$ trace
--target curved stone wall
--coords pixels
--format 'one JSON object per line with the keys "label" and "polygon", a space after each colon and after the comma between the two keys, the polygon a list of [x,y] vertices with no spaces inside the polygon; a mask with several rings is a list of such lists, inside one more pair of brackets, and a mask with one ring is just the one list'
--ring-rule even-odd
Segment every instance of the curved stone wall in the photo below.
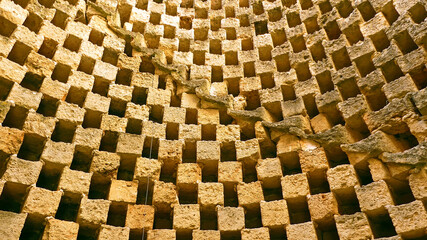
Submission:
{"label": "curved stone wall", "polygon": [[422,0],[87,0],[0,0],[0,239],[81,239],[120,240],[133,239],[255,240],[276,239],[303,240],[328,239],[356,240],[360,239],[419,240],[427,238],[427,53],[427,3]]}

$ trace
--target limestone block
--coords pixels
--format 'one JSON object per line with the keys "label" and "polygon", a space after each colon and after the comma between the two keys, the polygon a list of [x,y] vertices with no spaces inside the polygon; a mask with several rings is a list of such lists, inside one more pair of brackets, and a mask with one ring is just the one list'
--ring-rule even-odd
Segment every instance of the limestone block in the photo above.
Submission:
{"label": "limestone block", "polygon": [[217,166],[221,156],[220,151],[220,143],[216,141],[198,141],[196,145],[197,151],[196,156],[197,154],[197,163],[203,164],[201,165],[203,166],[209,167],[212,166]]}
{"label": "limestone block", "polygon": [[127,86],[119,84],[112,84],[109,86],[108,93],[107,97],[120,101],[128,102],[131,101],[132,97],[133,87],[131,86]]}
{"label": "limestone block", "polygon": [[154,230],[149,230],[147,233],[147,240],[175,240],[176,238],[176,231],[172,229],[173,230],[167,229],[158,229]]}
{"label": "limestone block", "polygon": [[356,240],[357,239],[369,239],[373,238],[373,234],[369,224],[367,216],[363,213],[359,212],[351,215],[336,215],[334,216],[338,233],[340,239]]}
{"label": "limestone block", "polygon": [[260,149],[258,139],[255,138],[250,140],[245,141],[241,141],[239,140],[235,141],[236,155],[237,161],[239,161],[243,163],[244,164],[253,164],[257,162],[261,157]]}
{"label": "limestone block", "polygon": [[125,117],[131,119],[144,120],[148,120],[149,118],[149,107],[145,105],[141,105],[135,104],[131,102],[128,102],[126,108]]}
{"label": "limestone block", "polygon": [[128,227],[132,230],[140,230],[144,229],[146,230],[150,230],[153,228],[154,220],[154,216],[155,210],[153,206],[147,205],[135,205],[129,204],[127,210],[126,221],[125,226]]}
{"label": "limestone block", "polygon": [[1,68],[0,72],[0,76],[10,82],[15,82],[19,84],[23,79],[26,73],[26,68],[6,58],[2,57],[0,57],[0,64]]}
{"label": "limestone block", "polygon": [[0,134],[3,138],[0,138],[0,151],[5,153],[6,154],[14,154],[18,153],[24,138],[24,132],[20,130],[13,128],[4,127],[0,126]]}
{"label": "limestone block", "polygon": [[43,163],[39,161],[34,162],[32,161],[28,161],[20,159],[13,155],[7,160],[5,171],[0,179],[8,182],[19,183],[25,185],[32,185],[36,183],[43,165]]}
{"label": "limestone block", "polygon": [[138,186],[138,182],[136,181],[128,181],[112,179],[108,196],[108,200],[109,200],[113,202],[130,203],[136,203]]}
{"label": "limestone block", "polygon": [[157,89],[153,88],[149,88],[148,90],[147,101],[147,105],[161,106],[166,107],[170,105],[171,97],[171,93],[169,90]]}
{"label": "limestone block", "polygon": [[83,226],[98,226],[107,222],[108,213],[110,205],[110,201],[101,199],[88,199],[85,195],[81,201],[79,210],[76,222]]}
{"label": "limestone block", "polygon": [[120,158],[118,154],[108,152],[95,150],[93,154],[93,155],[92,161],[90,167],[90,172],[92,172],[108,177],[115,178],[117,177],[118,169],[120,165]]}
{"label": "limestone block", "polygon": [[[118,68],[117,67],[105,62],[98,60],[95,63],[92,74],[95,78],[99,78],[103,80],[104,81],[109,82],[109,83],[114,81],[116,77],[118,70]],[[106,40],[106,38],[105,37],[104,40],[104,44]]]}
{"label": "limestone block", "polygon": [[176,168],[182,161],[183,145],[183,141],[181,140],[165,140],[161,139],[159,143],[158,158],[159,161],[163,163],[163,167],[167,168],[167,170],[177,169]]}
{"label": "limestone block", "polygon": [[19,239],[22,230],[27,216],[27,213],[15,213],[7,211],[1,211],[0,209],[0,235],[6,240],[12,240]]}
{"label": "limestone block", "polygon": [[162,139],[166,139],[166,124],[162,124],[154,122],[148,120],[144,120],[142,124],[143,125],[142,132],[143,135],[148,136],[155,138]]}
{"label": "limestone block", "polygon": [[152,203],[153,201],[153,206],[157,208],[155,209],[160,212],[170,212],[173,207],[178,204],[178,198],[177,194],[176,187],[173,183],[167,183],[160,181],[155,181],[154,183],[153,198]]}
{"label": "limestone block", "polygon": [[22,25],[27,17],[28,15],[28,11],[24,9],[19,5],[15,4],[13,1],[7,0],[6,1],[2,1],[0,5],[0,15],[1,15],[5,18],[13,23],[18,25]]}
{"label": "limestone block", "polygon": [[338,214],[338,202],[337,202],[333,193],[329,192],[327,193],[322,193],[308,196],[308,205],[311,217],[311,219],[315,222],[325,223],[332,222],[334,217],[334,215]]}
{"label": "limestone block", "polygon": [[79,107],[78,105],[65,102],[66,101],[60,101],[56,114],[56,118],[61,121],[67,122],[73,124],[78,125],[82,124],[84,117],[85,113],[85,109]]}
{"label": "limestone block", "polygon": [[61,46],[58,46],[56,50],[52,59],[53,60],[58,63],[66,66],[74,70],[77,70],[81,60],[81,55],[66,48]]}
{"label": "limestone block", "polygon": [[216,109],[198,109],[198,124],[205,125],[216,125],[220,123],[219,111]]}
{"label": "limestone block", "polygon": [[241,207],[226,207],[218,206],[217,208],[218,230],[222,232],[229,232],[238,231],[242,230],[245,226],[245,218],[244,209]]}
{"label": "limestone block", "polygon": [[22,208],[22,212],[30,214],[34,216],[40,217],[55,216],[57,210],[63,193],[60,191],[51,191],[46,189],[35,187],[31,187],[28,193],[28,195]]}
{"label": "limestone block", "polygon": [[201,125],[189,124],[179,124],[179,128],[178,139],[183,139],[186,143],[191,142],[193,143],[196,142],[200,141],[202,137],[202,127]]}
{"label": "limestone block", "polygon": [[4,101],[0,101],[0,123],[2,123],[5,119],[9,111],[12,104],[10,102]]}
{"label": "limestone block", "polygon": [[245,183],[238,183],[237,186],[237,193],[238,197],[239,205],[248,209],[252,209],[257,207],[264,198],[262,187],[260,181],[255,181],[257,182]]}
{"label": "limestone block", "polygon": [[198,185],[198,203],[203,211],[204,210],[210,211],[214,210],[217,205],[223,206],[224,204],[224,189],[223,184],[219,183],[206,183],[200,182]]}
{"label": "limestone block", "polygon": [[302,172],[304,172],[308,174],[313,180],[321,178],[326,175],[325,174],[329,167],[328,161],[326,155],[326,154],[323,148],[316,148],[311,150],[301,151],[299,152],[299,156]]}
{"label": "limestone block", "polygon": [[397,233],[405,238],[415,238],[425,236],[425,230],[427,227],[427,213],[421,201],[417,200],[410,203],[400,205],[396,206],[386,206],[389,213]]}
{"label": "limestone block", "polygon": [[[102,44],[104,48],[110,49],[116,52],[124,52],[125,46],[125,40],[120,38],[115,35],[111,34],[107,34],[104,39]],[[113,9],[115,9],[114,6]]]}
{"label": "limestone block", "polygon": [[104,114],[102,116],[101,124],[100,128],[105,131],[110,131],[123,133],[126,132],[127,120],[127,118],[122,118],[114,115]]}
{"label": "limestone block", "polygon": [[81,196],[81,194],[88,194],[92,175],[92,173],[88,173],[71,169],[67,167],[65,167],[61,175],[58,188],[59,189],[63,190],[66,194],[69,193]]}
{"label": "limestone block", "polygon": [[134,179],[139,181],[141,183],[146,183],[147,179],[147,177],[150,181],[159,180],[161,169],[162,164],[160,161],[153,159],[144,158],[140,157],[141,158],[137,158],[135,168],[134,175]]}
{"label": "limestone block", "polygon": [[195,240],[219,240],[221,239],[220,232],[215,230],[193,230],[192,235],[192,239]]}
{"label": "limestone block", "polygon": [[427,115],[427,94],[427,89],[423,89],[419,91],[412,96],[413,102],[414,100],[415,105],[422,115]]}
{"label": "limestone block", "polygon": [[163,118],[163,122],[166,123],[185,123],[185,120],[186,112],[184,108],[172,107],[166,107],[164,110]]}
{"label": "limestone block", "polygon": [[406,75],[399,78],[391,82],[385,84],[382,88],[388,100],[388,101],[392,101],[392,99],[397,98],[403,98],[407,93],[412,92],[417,92],[417,88],[414,82],[411,78],[409,74],[406,74]]}
{"label": "limestone block", "polygon": [[190,109],[198,108],[200,103],[200,99],[196,96],[196,94],[183,93],[181,99],[181,107],[184,108],[192,108]]}
{"label": "limestone block", "polygon": [[239,125],[233,125],[229,124],[231,125],[217,125],[216,134],[216,140],[222,143],[225,143],[234,142],[238,140],[240,140],[240,129]]}
{"label": "limestone block", "polygon": [[178,189],[186,192],[194,192],[198,189],[198,184],[202,181],[201,170],[201,169],[198,164],[194,163],[182,163],[178,165],[177,174],[176,187],[177,185]]}
{"label": "limestone block", "polygon": [[46,77],[43,81],[42,85],[39,91],[44,95],[60,100],[65,100],[66,97],[68,93],[70,86],[57,80],[53,80],[49,77]]}
{"label": "limestone block", "polygon": [[80,150],[82,149],[90,152],[91,151],[95,149],[99,149],[103,131],[101,129],[89,128],[84,128],[80,126],[79,125],[76,129],[74,136],[73,143],[75,144],[75,148]]}
{"label": "limestone block", "polygon": [[38,107],[41,101],[42,95],[41,93],[32,91],[23,87],[22,87],[18,84],[15,83],[12,88],[7,99],[7,101],[13,102],[16,105],[24,107],[24,108],[37,110]]}
{"label": "limestone block", "polygon": [[104,97],[100,95],[95,93],[89,92],[86,97],[85,100],[83,107],[86,109],[94,111],[103,113],[107,113],[108,112],[111,100],[110,98]]}
{"label": "limestone block", "polygon": [[144,140],[144,136],[134,134],[124,133],[119,133],[116,152],[119,154],[136,156],[140,156],[142,152],[143,148]]}
{"label": "limestone block", "polygon": [[419,171],[421,172],[416,173],[412,173],[409,177],[409,184],[411,188],[411,190],[415,198],[419,200],[423,200],[427,199],[427,172],[424,170]]}
{"label": "limestone block", "polygon": [[69,240],[67,239],[73,240],[77,239],[78,232],[79,228],[78,224],[74,222],[60,220],[52,218],[48,218],[47,221],[42,238],[42,240]]}
{"label": "limestone block", "polygon": [[225,184],[231,184],[233,185],[243,181],[242,163],[238,162],[219,162],[218,167],[218,182]]}
{"label": "limestone block", "polygon": [[299,199],[303,198],[305,199],[308,194],[310,194],[308,181],[305,173],[301,173],[301,174],[288,175],[281,178],[281,184],[282,188],[283,198],[287,200],[290,199]]}
{"label": "limestone block", "polygon": [[259,159],[256,168],[258,180],[262,182],[262,186],[266,188],[275,188],[280,187],[282,174],[282,169],[280,161],[278,158],[269,158],[265,159]]}
{"label": "limestone block", "polygon": [[136,72],[132,74],[131,81],[131,86],[145,88],[154,88],[158,86],[158,76],[150,73],[144,72]]}
{"label": "limestone block", "polygon": [[328,169],[327,173],[327,177],[330,187],[331,191],[334,192],[344,193],[354,191],[354,187],[359,185],[359,181],[354,168],[352,165],[340,165],[334,168]]}
{"label": "limestone block", "polygon": [[40,159],[47,165],[51,167],[57,168],[61,168],[66,166],[70,167],[73,159],[74,149],[74,145],[69,143],[59,142],[55,142],[49,139],[46,143]]}
{"label": "limestone block", "polygon": [[395,205],[389,189],[386,183],[382,180],[375,182],[360,187],[355,185],[356,194],[359,201],[360,207],[362,211],[369,215],[371,214],[375,216],[386,213],[386,205]]}
{"label": "limestone block", "polygon": [[286,200],[281,199],[283,200],[269,201],[271,202],[261,201],[260,205],[261,213],[261,217],[263,226],[271,228],[282,228],[290,224],[290,221],[288,209],[286,201]]}
{"label": "limestone block", "polygon": [[11,38],[16,40],[19,42],[24,44],[29,47],[34,51],[38,51],[43,42],[43,37],[33,32],[26,27],[21,25],[18,25],[16,29],[14,31],[11,36]]}
{"label": "limestone block", "polygon": [[35,134],[44,138],[49,138],[54,130],[55,128],[56,120],[52,117],[45,117],[42,115],[37,113],[33,110],[30,110],[25,121],[23,128],[23,130],[27,133]]}
{"label": "limestone block", "polygon": [[269,229],[265,227],[261,227],[263,228],[244,229],[243,228],[241,232],[242,238],[242,240],[263,240],[270,239]]}
{"label": "limestone block", "polygon": [[287,235],[289,240],[315,240],[319,239],[317,237],[315,228],[313,222],[306,222],[304,223],[288,225],[286,228]]}
{"label": "limestone block", "polygon": [[117,239],[118,240],[125,240],[129,239],[130,231],[131,230],[127,227],[117,227],[106,225],[102,225],[100,229],[98,239],[101,240]]}
{"label": "limestone block", "polygon": [[200,216],[199,205],[197,204],[186,204],[184,205],[176,205],[173,210],[173,228],[178,232],[187,232],[193,230],[200,229]]}

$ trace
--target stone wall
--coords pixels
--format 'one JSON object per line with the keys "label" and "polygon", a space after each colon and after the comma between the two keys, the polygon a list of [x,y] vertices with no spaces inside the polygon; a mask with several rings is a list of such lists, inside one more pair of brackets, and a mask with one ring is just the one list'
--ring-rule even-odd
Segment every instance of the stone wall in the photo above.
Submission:
{"label": "stone wall", "polygon": [[129,239],[260,240],[273,239],[306,240],[325,239],[360,240],[364,239],[419,240],[427,238],[427,53],[427,2],[421,0],[116,0],[0,0],[0,239],[41,239],[45,240],[76,239],[124,240]]}

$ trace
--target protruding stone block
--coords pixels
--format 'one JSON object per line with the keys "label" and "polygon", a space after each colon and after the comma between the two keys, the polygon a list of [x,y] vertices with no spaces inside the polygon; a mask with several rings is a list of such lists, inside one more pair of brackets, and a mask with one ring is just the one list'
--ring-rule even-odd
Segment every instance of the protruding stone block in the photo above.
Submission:
{"label": "protruding stone block", "polygon": [[242,230],[245,226],[245,218],[244,209],[241,207],[233,208],[235,207],[226,207],[218,206],[217,208],[218,222],[218,230],[222,232],[233,232]]}
{"label": "protruding stone block", "polygon": [[146,183],[146,182],[148,178],[150,182],[155,180],[159,180],[161,169],[162,164],[160,161],[153,159],[144,158],[140,157],[142,158],[137,158],[136,163],[134,174],[134,179],[139,181],[141,183]]}
{"label": "protruding stone block", "polygon": [[147,233],[147,240],[175,240],[176,238],[176,232],[175,230],[165,229],[157,229],[155,230],[149,230]]}
{"label": "protruding stone block", "polygon": [[405,238],[415,238],[425,236],[425,230],[427,227],[427,213],[421,201],[417,200],[410,203],[396,206],[387,206],[389,214],[397,233]]}
{"label": "protruding stone block", "polygon": [[107,225],[102,225],[99,232],[98,240],[107,240],[112,239],[121,240],[125,240],[129,239],[130,231],[131,230],[127,227],[118,227]]}
{"label": "protruding stone block", "polygon": [[25,221],[27,217],[27,213],[16,213],[5,211],[1,211],[0,209],[0,235],[5,239],[6,239],[10,240],[19,239],[22,230],[24,226]]}
{"label": "protruding stone block", "polygon": [[57,210],[63,193],[60,191],[51,191],[46,189],[35,187],[31,187],[22,209],[22,212],[27,213],[36,217],[41,217],[43,218],[49,216],[55,216]]}
{"label": "protruding stone block", "polygon": [[24,132],[20,130],[13,128],[4,127],[0,126],[0,134],[3,138],[0,138],[0,151],[6,154],[14,154],[18,153],[24,138]]}
{"label": "protruding stone block", "polygon": [[19,183],[25,185],[32,185],[36,183],[43,165],[43,163],[39,161],[36,162],[23,160],[16,157],[12,155],[7,161],[6,168],[1,179],[8,182]]}
{"label": "protruding stone block", "polygon": [[369,224],[368,219],[364,213],[359,212],[351,215],[336,215],[334,216],[339,237],[342,239],[354,240],[359,239],[369,239],[373,238],[373,234]]}
{"label": "protruding stone block", "polygon": [[256,163],[261,157],[260,149],[258,141],[259,140],[255,138],[247,141],[239,141],[239,140],[235,142],[236,151],[236,155],[237,161],[240,161],[244,163],[242,164],[248,164],[252,165]]}
{"label": "protruding stone block", "polygon": [[276,200],[278,201],[273,201],[269,202],[261,201],[260,205],[262,222],[263,226],[265,226],[271,228],[282,228],[290,224],[290,220],[288,210],[287,204],[285,200]]}
{"label": "protruding stone block", "polygon": [[204,183],[202,182],[198,184],[198,203],[200,206],[202,210],[213,211],[217,205],[223,206],[224,204],[224,189],[223,184],[219,183]]}
{"label": "protruding stone block", "polygon": [[110,205],[110,201],[101,199],[89,199],[84,196],[81,201],[79,210],[76,222],[83,226],[98,226],[107,222],[108,213]]}
{"label": "protruding stone block", "polygon": [[242,240],[263,240],[270,239],[269,229],[265,227],[261,227],[263,228],[244,229],[242,231],[241,230]]}
{"label": "protruding stone block", "polygon": [[359,186],[359,181],[355,170],[353,166],[348,164],[349,165],[340,165],[334,168],[329,169],[327,172],[327,177],[330,187],[331,191],[333,192],[345,194],[351,192],[353,192],[355,186]]}
{"label": "protruding stone block", "polygon": [[154,220],[154,216],[155,210],[153,206],[147,205],[133,205],[129,204],[127,210],[126,221],[125,226],[130,228],[132,230],[142,231],[142,229],[145,229],[145,231],[150,230],[153,228]]}
{"label": "protruding stone block", "polygon": [[315,228],[313,222],[304,222],[306,223],[294,224],[289,225],[286,227],[287,237],[288,235],[288,240],[318,240]]}
{"label": "protruding stone block", "polygon": [[118,169],[120,165],[120,158],[117,154],[103,151],[99,151],[97,150],[95,151],[94,151],[92,160],[90,168],[90,172],[95,172],[93,173],[99,174],[106,177],[116,178],[117,177]]}
{"label": "protruding stone block", "polygon": [[248,209],[253,209],[258,207],[260,203],[260,202],[264,200],[264,197],[262,187],[260,181],[255,181],[257,182],[247,183],[238,183],[237,186],[237,190],[239,205]]}
{"label": "protruding stone block", "polygon": [[268,158],[266,159],[259,159],[256,168],[258,179],[262,182],[262,186],[266,188],[275,188],[280,187],[282,174],[282,167],[279,159],[277,158]]}
{"label": "protruding stone block", "polygon": [[305,199],[308,194],[310,194],[308,181],[305,173],[301,173],[303,174],[288,175],[284,177],[281,178],[281,184],[282,188],[283,198],[287,200],[290,199]]}
{"label": "protruding stone block", "polygon": [[202,181],[201,170],[198,164],[194,163],[183,163],[178,165],[177,174],[177,179],[176,184],[179,190],[182,191],[180,190],[187,192],[194,192],[198,189],[198,184]]}
{"label": "protruding stone block", "polygon": [[192,234],[192,236],[193,240],[219,240],[221,239],[220,232],[221,231],[211,230],[194,230]]}
{"label": "protruding stone block", "polygon": [[308,205],[312,221],[320,223],[325,224],[333,223],[334,215],[339,213],[338,210],[338,204],[333,193],[329,192],[330,193],[322,193],[308,196]]}
{"label": "protruding stone block", "polygon": [[42,153],[41,158],[41,159],[48,167],[53,168],[61,168],[67,166],[69,167],[71,165],[73,158],[74,149],[74,145],[69,143],[59,142],[55,142],[51,140],[48,140]]}
{"label": "protruding stone block", "polygon": [[412,173],[409,177],[409,184],[412,192],[415,198],[422,201],[427,199],[427,173],[425,169],[419,172],[415,173]]}
{"label": "protruding stone block", "polygon": [[108,200],[115,202],[126,203],[136,203],[138,186],[138,182],[136,181],[127,181],[112,179],[108,196]]}
{"label": "protruding stone block", "polygon": [[83,194],[88,194],[92,175],[92,173],[88,173],[80,171],[70,169],[69,167],[65,167],[61,175],[58,188],[62,190],[67,194],[76,195],[74,196],[80,197],[82,193]]}
{"label": "protruding stone block", "polygon": [[242,163],[238,162],[220,162],[218,166],[218,182],[228,185],[230,184],[233,185],[243,181]]}
{"label": "protruding stone block", "polygon": [[170,212],[174,207],[174,206],[178,204],[178,198],[177,194],[176,187],[173,183],[167,183],[160,181],[155,181],[154,184],[153,197],[153,201],[152,199],[153,204],[159,212]]}
{"label": "protruding stone block", "polygon": [[187,204],[183,205],[177,205],[174,207],[173,214],[173,228],[178,232],[188,232],[193,230],[200,229],[200,216],[199,205],[197,204]]}
{"label": "protruding stone block", "polygon": [[73,240],[77,239],[78,234],[79,226],[77,223],[73,222],[60,220],[53,218],[48,218],[47,221],[42,238],[42,240],[66,240],[68,239]]}
{"label": "protruding stone block", "polygon": [[355,189],[357,197],[358,198],[361,210],[368,215],[373,215],[375,216],[387,213],[386,212],[386,205],[394,205],[393,199],[389,189],[385,181],[381,180],[380,181],[374,182],[360,187],[355,185]]}

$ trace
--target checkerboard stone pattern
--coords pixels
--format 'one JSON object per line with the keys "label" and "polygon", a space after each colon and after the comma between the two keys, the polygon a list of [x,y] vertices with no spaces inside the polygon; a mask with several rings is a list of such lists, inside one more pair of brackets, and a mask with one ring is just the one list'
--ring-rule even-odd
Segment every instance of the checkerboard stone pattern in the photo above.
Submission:
{"label": "checkerboard stone pattern", "polygon": [[427,239],[427,1],[421,0],[0,0],[0,239],[69,240],[75,239],[102,240],[187,240],[259,240],[276,239],[299,240],[360,240],[364,239],[405,240]]}

